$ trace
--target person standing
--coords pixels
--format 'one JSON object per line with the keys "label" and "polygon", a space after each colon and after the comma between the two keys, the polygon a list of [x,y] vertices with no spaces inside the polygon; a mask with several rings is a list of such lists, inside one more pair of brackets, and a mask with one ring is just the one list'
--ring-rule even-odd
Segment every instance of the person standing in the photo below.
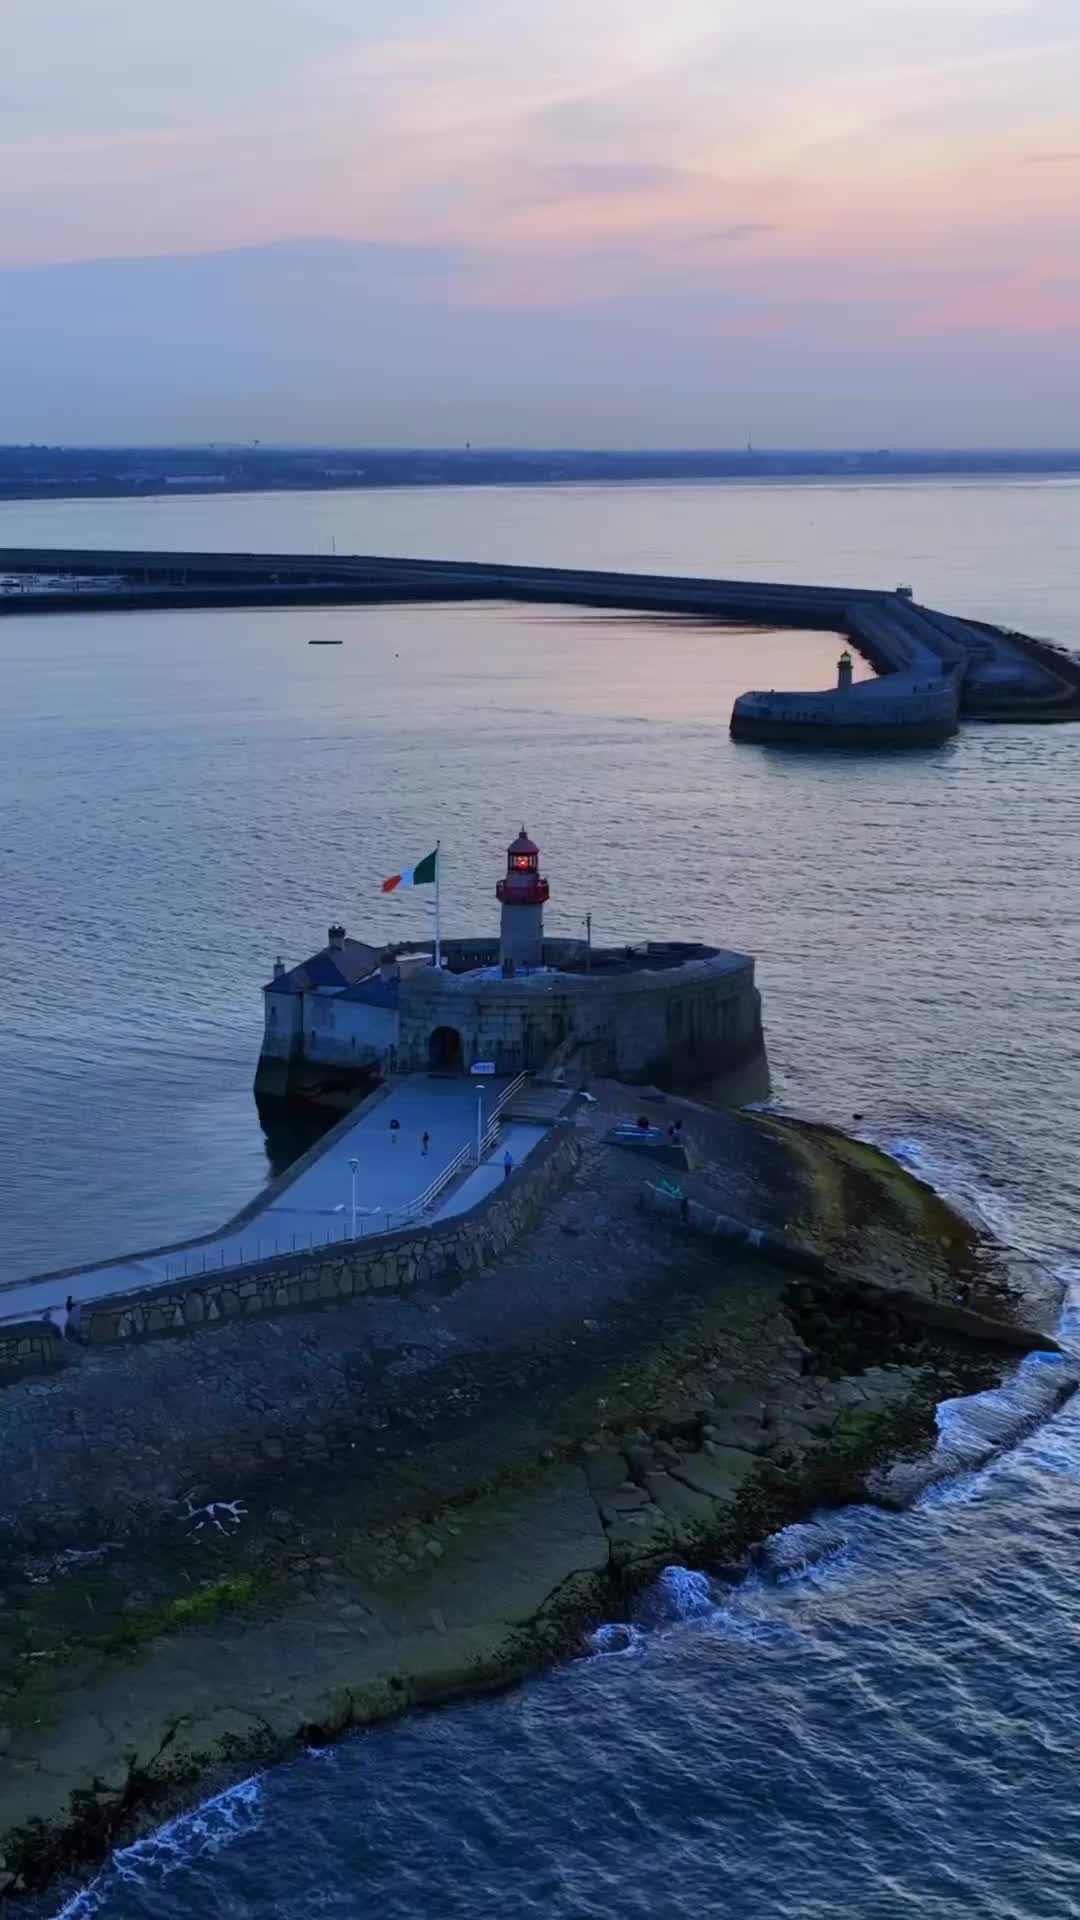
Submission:
{"label": "person standing", "polygon": [[392,1118],[389,1123],[389,1127],[392,1145],[396,1146],[400,1127],[400,1123],[396,1118]]}
{"label": "person standing", "polygon": [[424,1156],[428,1154],[430,1142],[430,1135],[426,1129],[421,1136],[421,1151]]}
{"label": "person standing", "polygon": [[509,1179],[512,1172],[514,1163],[512,1154],[508,1148],[503,1157],[503,1161],[504,1179]]}

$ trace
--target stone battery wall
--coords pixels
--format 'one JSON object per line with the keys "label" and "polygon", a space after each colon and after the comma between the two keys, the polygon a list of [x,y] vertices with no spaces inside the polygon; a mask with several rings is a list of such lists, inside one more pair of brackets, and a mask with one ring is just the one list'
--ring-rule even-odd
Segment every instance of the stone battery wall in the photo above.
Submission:
{"label": "stone battery wall", "polygon": [[580,1048],[589,1071],[629,1081],[674,1087],[710,1079],[743,1067],[763,1052],[760,1006],[751,957],[721,953],[668,968],[643,965],[593,973],[543,972],[500,978],[421,972],[410,979],[401,996],[398,1064],[403,1071],[423,1070],[428,1064],[431,1035],[442,1026],[460,1034],[464,1065],[490,1059],[502,1074],[541,1068],[558,1049]]}
{"label": "stone battery wall", "polygon": [[580,1148],[570,1122],[558,1123],[517,1172],[467,1214],[393,1233],[268,1260],[155,1288],[87,1303],[82,1312],[80,1338],[93,1345],[193,1331],[241,1318],[329,1305],[374,1291],[395,1291],[473,1271],[499,1255],[536,1220],[550,1196],[563,1185],[579,1162]]}

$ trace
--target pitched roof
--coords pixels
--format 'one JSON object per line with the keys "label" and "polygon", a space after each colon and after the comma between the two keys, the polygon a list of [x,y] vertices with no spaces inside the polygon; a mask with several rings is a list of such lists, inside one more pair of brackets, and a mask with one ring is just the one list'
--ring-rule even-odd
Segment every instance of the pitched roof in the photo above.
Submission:
{"label": "pitched roof", "polygon": [[399,1000],[400,979],[397,975],[387,980],[377,974],[359,982],[345,991],[340,997],[343,1001],[360,1003],[378,1007],[397,1008]]}
{"label": "pitched roof", "polygon": [[376,970],[379,965],[382,949],[351,938],[346,938],[340,947],[326,946],[308,959],[266,984],[264,991],[299,993],[321,987],[341,989],[355,985]]}

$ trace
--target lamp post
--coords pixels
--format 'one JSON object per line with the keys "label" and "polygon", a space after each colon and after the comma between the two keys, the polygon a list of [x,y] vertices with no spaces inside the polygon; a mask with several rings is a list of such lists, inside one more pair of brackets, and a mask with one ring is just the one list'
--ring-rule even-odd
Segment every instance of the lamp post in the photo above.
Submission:
{"label": "lamp post", "polygon": [[483,1146],[483,1077],[495,1075],[495,1061],[479,1061],[473,1063],[469,1072],[477,1078],[477,1122],[476,1145],[476,1165],[481,1165]]}
{"label": "lamp post", "polygon": [[356,1239],[357,1217],[357,1178],[359,1163],[358,1158],[352,1157],[349,1161],[351,1180],[351,1238]]}

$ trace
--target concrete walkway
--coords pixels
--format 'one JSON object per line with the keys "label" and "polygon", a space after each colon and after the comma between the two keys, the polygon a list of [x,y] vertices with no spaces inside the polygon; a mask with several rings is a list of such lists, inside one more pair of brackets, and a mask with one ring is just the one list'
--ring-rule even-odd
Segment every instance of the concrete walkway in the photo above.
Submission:
{"label": "concrete walkway", "polygon": [[448,1190],[445,1200],[437,1204],[434,1211],[437,1217],[444,1218],[466,1212],[501,1184],[505,1177],[504,1156],[507,1151],[511,1153],[515,1167],[519,1166],[526,1156],[548,1131],[548,1127],[540,1123],[511,1122],[501,1129],[497,1144],[482,1164],[467,1175],[465,1179]]}
{"label": "concrete walkway", "polygon": [[[292,1180],[269,1189],[267,1201],[241,1223],[185,1247],[183,1243],[60,1274],[40,1276],[0,1287],[0,1321],[39,1317],[49,1308],[61,1308],[69,1293],[79,1302],[149,1287],[215,1267],[228,1267],[352,1236],[352,1159],[356,1159],[356,1236],[390,1230],[417,1216],[409,1210],[463,1149],[475,1143],[477,1128],[477,1081],[468,1078],[418,1075],[405,1078],[357,1114],[354,1123],[338,1132]],[[445,1208],[437,1202],[425,1218],[466,1211],[503,1178],[502,1156],[508,1146],[517,1164],[548,1129],[509,1122],[487,1165],[447,1192]],[[482,1081],[485,1122],[508,1080],[495,1077]],[[424,1130],[431,1135],[427,1155],[421,1150]]]}

